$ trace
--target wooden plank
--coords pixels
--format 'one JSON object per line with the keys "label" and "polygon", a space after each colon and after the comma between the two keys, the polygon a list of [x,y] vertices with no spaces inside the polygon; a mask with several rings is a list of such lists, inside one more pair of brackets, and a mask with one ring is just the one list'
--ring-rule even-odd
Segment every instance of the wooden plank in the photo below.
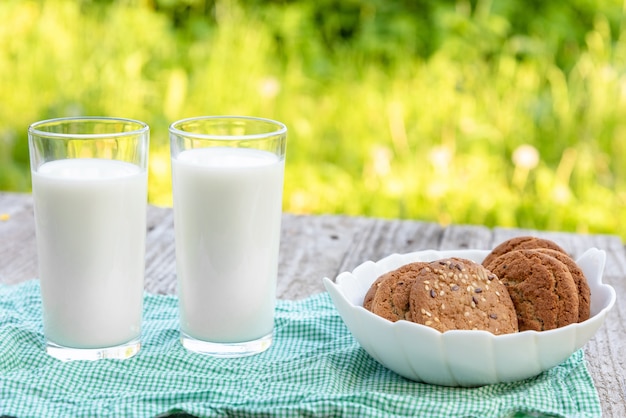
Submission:
{"label": "wooden plank", "polygon": [[171,208],[161,208],[149,205],[147,215],[146,257],[145,286],[146,291],[155,294],[176,294],[175,247],[173,213]]}
{"label": "wooden plank", "polygon": [[37,266],[34,218],[32,203],[32,196],[28,194],[6,193],[0,193],[0,229],[0,283],[13,284],[36,277]]}

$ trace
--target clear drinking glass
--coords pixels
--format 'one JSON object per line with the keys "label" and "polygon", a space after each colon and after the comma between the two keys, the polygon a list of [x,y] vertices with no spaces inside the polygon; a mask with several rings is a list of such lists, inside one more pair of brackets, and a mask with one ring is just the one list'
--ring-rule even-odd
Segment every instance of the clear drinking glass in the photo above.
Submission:
{"label": "clear drinking glass", "polygon": [[268,349],[272,342],[281,222],[284,167],[287,128],[283,123],[261,118],[230,116],[208,116],[175,121],[170,127],[177,271],[180,309],[181,342],[187,350],[223,357],[235,357],[256,354]]}
{"label": "clear drinking glass", "polygon": [[46,351],[52,356],[62,360],[94,360],[104,358],[127,359],[139,352],[144,281],[149,128],[145,123],[133,120],[101,117],[80,117],[48,120],[33,123],[28,130],[34,205]]}

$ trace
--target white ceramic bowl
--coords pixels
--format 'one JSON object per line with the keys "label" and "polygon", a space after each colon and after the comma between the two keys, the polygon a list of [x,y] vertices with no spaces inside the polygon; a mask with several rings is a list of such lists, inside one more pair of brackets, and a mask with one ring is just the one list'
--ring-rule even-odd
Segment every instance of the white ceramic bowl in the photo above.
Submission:
{"label": "white ceramic bowl", "polygon": [[577,261],[587,278],[591,291],[591,317],[585,322],[543,332],[529,331],[496,336],[486,331],[457,330],[441,333],[429,327],[403,320],[394,323],[375,315],[362,307],[364,295],[377,277],[410,262],[434,260],[453,256],[469,259],[480,263],[489,252],[482,250],[438,251],[431,250],[404,254],[393,254],[377,262],[367,261],[350,272],[341,273],[334,282],[327,277],[322,280],[345,324],[362,347],[378,362],[406,378],[427,383],[448,386],[473,386],[521,380],[537,375],[561,363],[588,341],[602,324],[606,315],[614,304],[616,297],[614,289],[602,281],[606,255],[604,251],[590,248]]}

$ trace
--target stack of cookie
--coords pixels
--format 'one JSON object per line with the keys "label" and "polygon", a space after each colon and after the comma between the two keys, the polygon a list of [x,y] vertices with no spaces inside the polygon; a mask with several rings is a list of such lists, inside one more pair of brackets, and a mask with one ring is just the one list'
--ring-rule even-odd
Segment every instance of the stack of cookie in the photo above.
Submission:
{"label": "stack of cookie", "polygon": [[493,273],[497,275],[506,286],[515,306],[520,331],[527,330],[544,331],[584,321],[590,317],[590,289],[584,274],[572,258],[562,248],[552,241],[534,237],[524,236],[507,240],[495,248],[485,259],[482,264]]}
{"label": "stack of cookie", "polygon": [[486,330],[496,334],[512,333],[518,330],[517,319],[512,301],[504,284],[483,266],[470,260],[459,258],[446,258],[430,262],[418,262],[406,265],[383,275],[374,282],[365,296],[364,307],[374,313],[393,322],[403,319],[429,326],[442,332],[455,329]]}
{"label": "stack of cookie", "polygon": [[533,237],[517,237],[500,244],[479,264],[463,258],[447,258],[430,262],[417,262],[405,265],[381,276],[373,283],[364,298],[363,306],[372,312],[391,321],[406,320],[422,324],[443,332],[450,330],[486,330],[496,335],[528,330],[548,330],[589,319],[590,291],[584,274],[564,250],[552,241]]}

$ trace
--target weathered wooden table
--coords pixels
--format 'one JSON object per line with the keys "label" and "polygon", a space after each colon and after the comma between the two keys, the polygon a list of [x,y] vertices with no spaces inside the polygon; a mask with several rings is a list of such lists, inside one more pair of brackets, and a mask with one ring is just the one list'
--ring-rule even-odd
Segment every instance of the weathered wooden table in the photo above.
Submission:
{"label": "weathered wooden table", "polygon": [[[607,260],[604,281],[614,287],[617,293],[617,302],[598,333],[585,347],[586,358],[602,403],[603,417],[626,418],[626,311],[626,248],[619,237],[606,235],[583,235],[567,233],[457,225],[443,227],[434,223],[341,216],[304,216],[284,214],[283,220],[278,283],[278,297],[285,299],[299,299],[324,291],[322,277],[334,278],[342,271],[351,270],[367,259],[376,260],[395,252],[401,253],[427,249],[489,249],[514,235],[529,234],[552,239],[576,257],[589,247],[596,247],[607,251]],[[32,198],[29,194],[0,193],[0,283],[13,284],[37,277],[37,265]],[[173,294],[176,288],[173,222],[172,209],[149,206],[146,257],[146,291],[160,294]]]}

